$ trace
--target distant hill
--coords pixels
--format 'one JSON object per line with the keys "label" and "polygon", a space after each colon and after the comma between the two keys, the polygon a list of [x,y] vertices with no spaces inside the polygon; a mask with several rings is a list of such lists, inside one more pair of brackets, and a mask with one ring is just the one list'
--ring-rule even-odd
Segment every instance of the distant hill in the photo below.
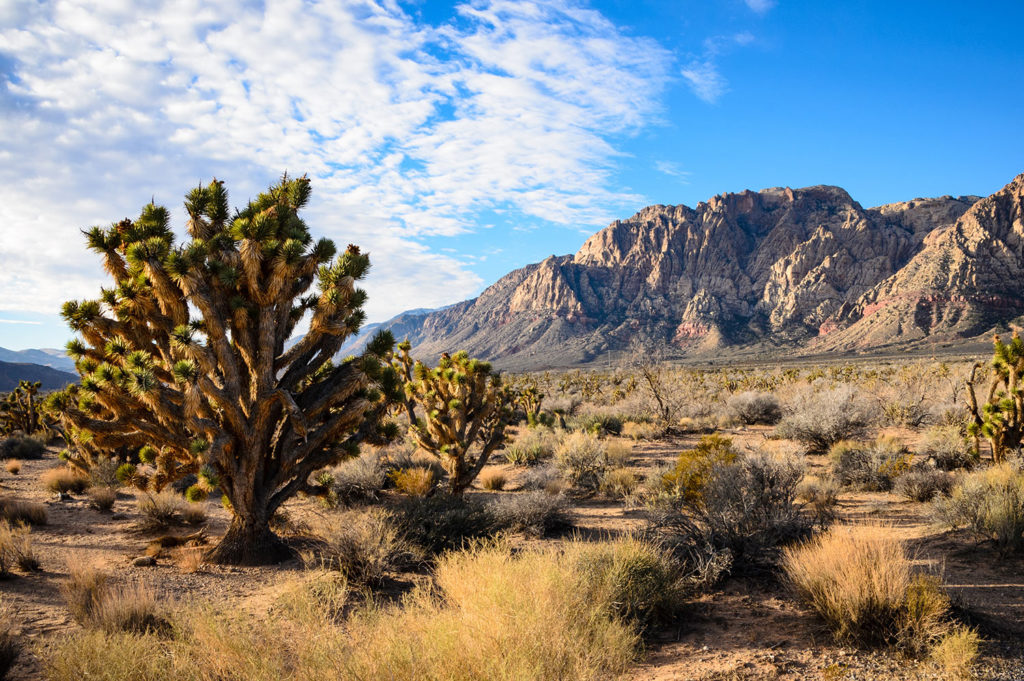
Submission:
{"label": "distant hill", "polygon": [[14,390],[20,380],[37,381],[41,382],[41,390],[56,390],[78,381],[79,378],[77,374],[57,370],[51,367],[33,363],[15,363],[0,361],[0,392]]}
{"label": "distant hill", "polygon": [[31,363],[50,367],[62,371],[71,372],[75,371],[74,361],[66,355],[65,350],[48,348],[40,349],[31,349],[16,351],[0,347],[0,361],[14,363]]}

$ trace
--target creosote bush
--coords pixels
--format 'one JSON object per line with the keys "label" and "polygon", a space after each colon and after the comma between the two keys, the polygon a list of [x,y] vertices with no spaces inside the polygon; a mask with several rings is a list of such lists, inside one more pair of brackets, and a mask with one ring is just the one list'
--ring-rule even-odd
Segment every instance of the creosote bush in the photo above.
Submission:
{"label": "creosote bush", "polygon": [[592,490],[599,487],[601,476],[607,465],[605,453],[605,446],[598,436],[587,431],[580,430],[568,434],[559,444],[555,452],[555,463],[572,486]]}
{"label": "creosote bush", "polygon": [[953,478],[949,473],[924,465],[913,467],[895,480],[893,487],[893,492],[911,501],[922,502],[930,501],[938,496],[948,494],[953,485]]}
{"label": "creosote bush", "polygon": [[377,500],[387,481],[387,471],[379,456],[372,452],[347,460],[330,470],[334,481],[331,490],[335,502],[347,505],[358,503],[371,502]]}
{"label": "creosote bush", "polygon": [[20,459],[33,460],[42,458],[45,451],[45,444],[41,439],[18,433],[0,440],[0,458],[7,459]]}
{"label": "creosote bush", "polygon": [[958,426],[946,426],[932,427],[925,432],[918,449],[920,454],[934,462],[935,466],[941,470],[950,471],[960,469],[971,469],[977,462],[977,454],[972,452],[967,439]]}
{"label": "creosote bush", "polygon": [[959,635],[948,622],[949,600],[934,577],[916,572],[903,544],[888,528],[838,526],[804,544],[786,550],[783,563],[786,578],[797,593],[811,605],[826,622],[839,642],[868,646],[891,645],[915,655],[923,655],[949,635]]}
{"label": "creosote bush", "polygon": [[824,453],[839,441],[863,435],[873,416],[871,406],[852,386],[843,385],[834,389],[816,391],[809,389],[797,394],[779,423],[776,432],[779,436],[800,441],[806,445],[809,453]]}
{"label": "creosote bush", "polygon": [[704,490],[715,468],[730,464],[736,460],[738,453],[732,448],[732,439],[716,435],[703,436],[694,449],[685,451],[680,454],[673,469],[662,475],[662,484],[664,491],[687,506],[698,507],[703,504]]}
{"label": "creosote bush", "polygon": [[729,413],[746,425],[763,424],[772,425],[778,422],[782,417],[782,409],[777,398],[770,393],[761,393],[753,391],[746,391],[732,396],[726,402]]}
{"label": "creosote bush", "polygon": [[890,491],[896,479],[909,470],[911,457],[908,451],[899,441],[892,438],[881,437],[871,442],[842,441],[834,444],[829,453],[832,475],[842,486],[848,486],[867,491]]}
{"label": "creosote bush", "polygon": [[1010,463],[1006,463],[968,474],[960,478],[948,496],[936,499],[934,513],[939,521],[954,529],[963,528],[980,538],[992,540],[999,551],[1004,553],[1024,549],[1024,472]]}

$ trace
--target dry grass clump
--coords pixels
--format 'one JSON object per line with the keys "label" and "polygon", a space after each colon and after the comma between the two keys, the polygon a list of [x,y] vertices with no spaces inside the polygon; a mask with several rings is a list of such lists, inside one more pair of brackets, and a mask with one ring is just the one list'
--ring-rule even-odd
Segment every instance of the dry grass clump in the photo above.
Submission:
{"label": "dry grass clump", "polygon": [[1005,463],[963,476],[953,488],[948,497],[939,498],[935,503],[934,512],[938,520],[952,528],[965,528],[978,537],[992,540],[1001,553],[1024,549],[1024,472],[1011,464]]}
{"label": "dry grass clump", "polygon": [[625,468],[614,468],[605,472],[601,479],[600,490],[603,494],[613,498],[619,499],[628,497],[636,492],[641,483],[640,477],[632,471]]}
{"label": "dry grass clump", "polygon": [[13,614],[7,607],[0,607],[0,680],[6,679],[8,674],[15,664],[22,650],[22,646],[18,636],[14,633],[15,625]]}
{"label": "dry grass clump", "polygon": [[555,452],[555,461],[564,476],[571,485],[585,489],[596,489],[606,465],[605,446],[598,436],[587,431],[582,430],[569,433],[559,444]]}
{"label": "dry grass clump", "polygon": [[183,506],[180,512],[182,522],[189,525],[200,525],[206,522],[207,518],[207,512],[203,502],[186,502]]}
{"label": "dry grass clump", "polygon": [[423,551],[407,540],[394,518],[386,511],[374,508],[364,511],[348,511],[324,520],[311,531],[315,546],[301,553],[306,566],[341,571],[350,582],[361,584],[379,584],[388,573],[413,566],[424,559]]}
{"label": "dry grass clump", "polygon": [[413,467],[394,470],[389,473],[388,477],[394,483],[396,490],[403,494],[416,497],[426,496],[434,487],[436,480],[436,476],[434,470],[428,467],[414,466]]}
{"label": "dry grass clump", "polygon": [[542,427],[530,427],[520,429],[512,443],[507,446],[504,451],[504,457],[511,464],[519,466],[528,466],[533,465],[552,456],[558,443],[557,435],[551,429]]}
{"label": "dry grass clump", "polygon": [[946,674],[946,678],[971,678],[971,668],[978,656],[980,638],[977,632],[965,627],[956,627],[937,642],[930,651],[930,657],[933,663]]}
{"label": "dry grass clump", "polygon": [[837,527],[801,545],[786,550],[783,563],[786,578],[800,596],[808,602],[826,622],[838,641],[866,646],[891,645],[915,655],[924,654],[949,635],[958,635],[948,622],[949,600],[934,577],[915,572],[902,541],[894,537],[889,529],[876,526],[846,527]]}
{"label": "dry grass clump", "polygon": [[873,407],[852,386],[844,385],[830,390],[815,391],[810,388],[796,395],[787,410],[786,414],[779,423],[776,432],[781,437],[798,440],[806,445],[809,453],[824,453],[839,441],[862,436],[873,417]]}
{"label": "dry grass clump", "polygon": [[832,475],[842,485],[868,491],[891,491],[896,479],[910,470],[911,456],[905,447],[896,439],[887,437],[881,437],[869,443],[842,441],[834,444],[829,453]]}
{"label": "dry grass clump", "polygon": [[171,491],[166,490],[158,493],[143,493],[138,497],[137,508],[142,517],[139,522],[139,529],[143,531],[160,531],[183,522],[185,513],[189,510],[190,504],[181,497]]}
{"label": "dry grass clump", "polygon": [[380,457],[375,453],[371,452],[343,462],[330,471],[333,478],[332,492],[335,502],[347,505],[358,503],[375,501],[379,496],[387,481],[387,471]]}
{"label": "dry grass clump", "polygon": [[841,486],[831,477],[806,476],[799,483],[796,490],[796,499],[808,507],[820,524],[826,525],[834,520],[836,516],[836,507]]}
{"label": "dry grass clump", "polygon": [[201,546],[185,546],[177,549],[174,553],[174,563],[182,573],[187,573],[189,574],[198,572],[202,569],[204,558],[205,548]]}
{"label": "dry grass clump", "polygon": [[551,463],[531,469],[523,476],[521,485],[524,490],[543,491],[550,495],[555,496],[560,495],[565,489],[565,483],[557,466]]}
{"label": "dry grass clump", "polygon": [[169,640],[153,635],[77,633],[43,651],[44,670],[51,681],[99,677],[109,681],[176,679],[183,681],[302,680],[308,679],[418,681],[422,679],[516,681],[599,681],[623,675],[637,656],[640,639],[637,628],[650,617],[671,616],[675,608],[667,604],[674,577],[667,556],[637,540],[592,545],[574,544],[564,551],[551,548],[514,552],[504,543],[487,543],[442,557],[436,569],[436,586],[417,588],[397,605],[383,605],[372,601],[355,609],[343,622],[338,619],[348,588],[338,581],[321,589],[322,575],[314,575],[316,588],[292,590],[265,619],[241,612],[219,613],[205,608],[183,613]]}
{"label": "dry grass clump", "polygon": [[605,460],[608,467],[613,468],[621,468],[629,465],[632,459],[633,443],[622,440],[611,440],[605,444]]}
{"label": "dry grass clump", "polygon": [[8,574],[12,565],[25,572],[38,570],[40,563],[32,548],[29,526],[23,524],[13,525],[8,520],[0,520],[0,577]]}
{"label": "dry grass clump", "polygon": [[495,469],[486,469],[477,477],[483,489],[494,491],[499,491],[503,490],[507,482],[507,477],[502,471]]}
{"label": "dry grass clump", "polygon": [[117,496],[117,489],[112,487],[91,487],[88,493],[90,506],[95,509],[102,512],[107,512],[111,511],[116,500]]}
{"label": "dry grass clump", "polygon": [[893,492],[915,502],[927,502],[938,496],[948,494],[953,485],[953,479],[949,473],[927,466],[915,466],[895,480],[893,487]]}
{"label": "dry grass clump", "polygon": [[660,437],[664,432],[664,428],[654,423],[650,422],[627,421],[623,425],[621,435],[636,440],[651,440]]}
{"label": "dry grass clump", "polygon": [[69,568],[69,577],[60,587],[71,616],[84,627],[103,631],[109,634],[120,632],[141,634],[166,630],[169,624],[154,588],[139,582],[133,582],[118,586],[112,585],[108,576],[94,566],[75,566]]}
{"label": "dry grass clump", "polygon": [[497,526],[503,529],[527,533],[539,537],[546,536],[571,526],[570,510],[563,495],[554,495],[541,491],[535,491],[508,495],[504,495],[490,503],[487,508]]}
{"label": "dry grass clump", "polygon": [[54,493],[65,493],[80,494],[89,486],[90,482],[89,478],[78,471],[65,466],[46,470],[40,477],[40,481],[47,490]]}
{"label": "dry grass clump", "polygon": [[782,410],[779,401],[773,394],[751,391],[746,391],[731,396],[726,403],[727,409],[730,414],[741,422],[747,425],[761,424],[772,425],[778,422],[782,417]]}
{"label": "dry grass clump", "polygon": [[47,521],[47,513],[45,505],[40,503],[20,500],[7,497],[0,499],[0,518],[13,523],[26,523],[32,525],[45,525]]}
{"label": "dry grass clump", "polygon": [[5,470],[9,473],[13,475],[18,475],[22,467],[22,462],[17,459],[8,459],[5,463]]}

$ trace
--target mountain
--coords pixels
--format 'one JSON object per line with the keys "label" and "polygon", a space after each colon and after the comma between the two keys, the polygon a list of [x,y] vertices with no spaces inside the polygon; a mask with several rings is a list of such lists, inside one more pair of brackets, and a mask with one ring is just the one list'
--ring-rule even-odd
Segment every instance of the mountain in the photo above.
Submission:
{"label": "mountain", "polygon": [[50,367],[32,363],[15,363],[0,361],[0,391],[9,391],[15,388],[20,380],[41,381],[41,390],[54,390],[62,388],[68,384],[77,382],[80,377],[76,374],[60,371]]}
{"label": "mountain", "polygon": [[800,189],[780,188],[719,195],[694,207],[654,205],[593,235],[574,255],[552,257],[509,273],[474,299],[416,318],[420,326],[406,329],[418,356],[427,358],[460,348],[513,369],[567,366],[612,359],[635,348],[665,356],[711,356],[727,351],[765,352],[803,350],[823,334],[852,324],[851,310],[878,285],[900,272],[940,234],[951,229],[981,198],[974,196],[946,196],[864,208],[839,187],[817,186]]}
{"label": "mountain", "polygon": [[1023,173],[997,193],[979,201],[949,228],[935,230],[928,236],[922,249],[901,269],[837,312],[833,329],[828,329],[818,344],[821,349],[847,350],[910,343],[924,339],[945,340],[975,336],[998,326],[1003,326],[1024,314],[1024,177]]}
{"label": "mountain", "polygon": [[75,368],[74,361],[66,355],[65,350],[51,349],[31,349],[16,351],[0,347],[0,361],[16,363],[31,363],[46,366],[63,371],[74,372]]}

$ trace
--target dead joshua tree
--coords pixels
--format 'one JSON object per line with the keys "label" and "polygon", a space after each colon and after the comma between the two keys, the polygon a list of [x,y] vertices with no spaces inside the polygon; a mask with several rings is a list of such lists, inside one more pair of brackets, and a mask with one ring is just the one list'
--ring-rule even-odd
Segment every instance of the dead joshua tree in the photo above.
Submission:
{"label": "dead joshua tree", "polygon": [[[275,511],[298,491],[310,490],[309,475],[357,452],[360,442],[384,442],[398,430],[382,418],[402,385],[385,358],[394,344],[389,334],[377,335],[363,355],[334,365],[330,360],[363,322],[366,294],[354,285],[369,270],[369,257],[351,244],[339,257],[331,240],[314,241],[299,213],[311,194],[308,178],[285,178],[230,217],[227,192],[219,180],[193,190],[186,196],[188,242],[176,246],[167,210],[150,203],[136,220],[124,220],[108,228],[94,227],[86,232],[89,248],[101,254],[114,286],[102,290],[99,300],[66,302],[62,316],[81,337],[69,344],[69,354],[76,358],[81,383],[50,398],[71,436],[70,462],[87,468],[109,452],[144,450],[150,463],[133,472],[132,483],[155,491],[186,475],[201,473],[223,491],[233,515],[229,530],[207,558],[221,563],[258,564],[279,560],[288,550],[268,526]],[[285,347],[299,321],[309,315],[309,330],[297,343]],[[305,295],[315,282],[320,292]]]}

